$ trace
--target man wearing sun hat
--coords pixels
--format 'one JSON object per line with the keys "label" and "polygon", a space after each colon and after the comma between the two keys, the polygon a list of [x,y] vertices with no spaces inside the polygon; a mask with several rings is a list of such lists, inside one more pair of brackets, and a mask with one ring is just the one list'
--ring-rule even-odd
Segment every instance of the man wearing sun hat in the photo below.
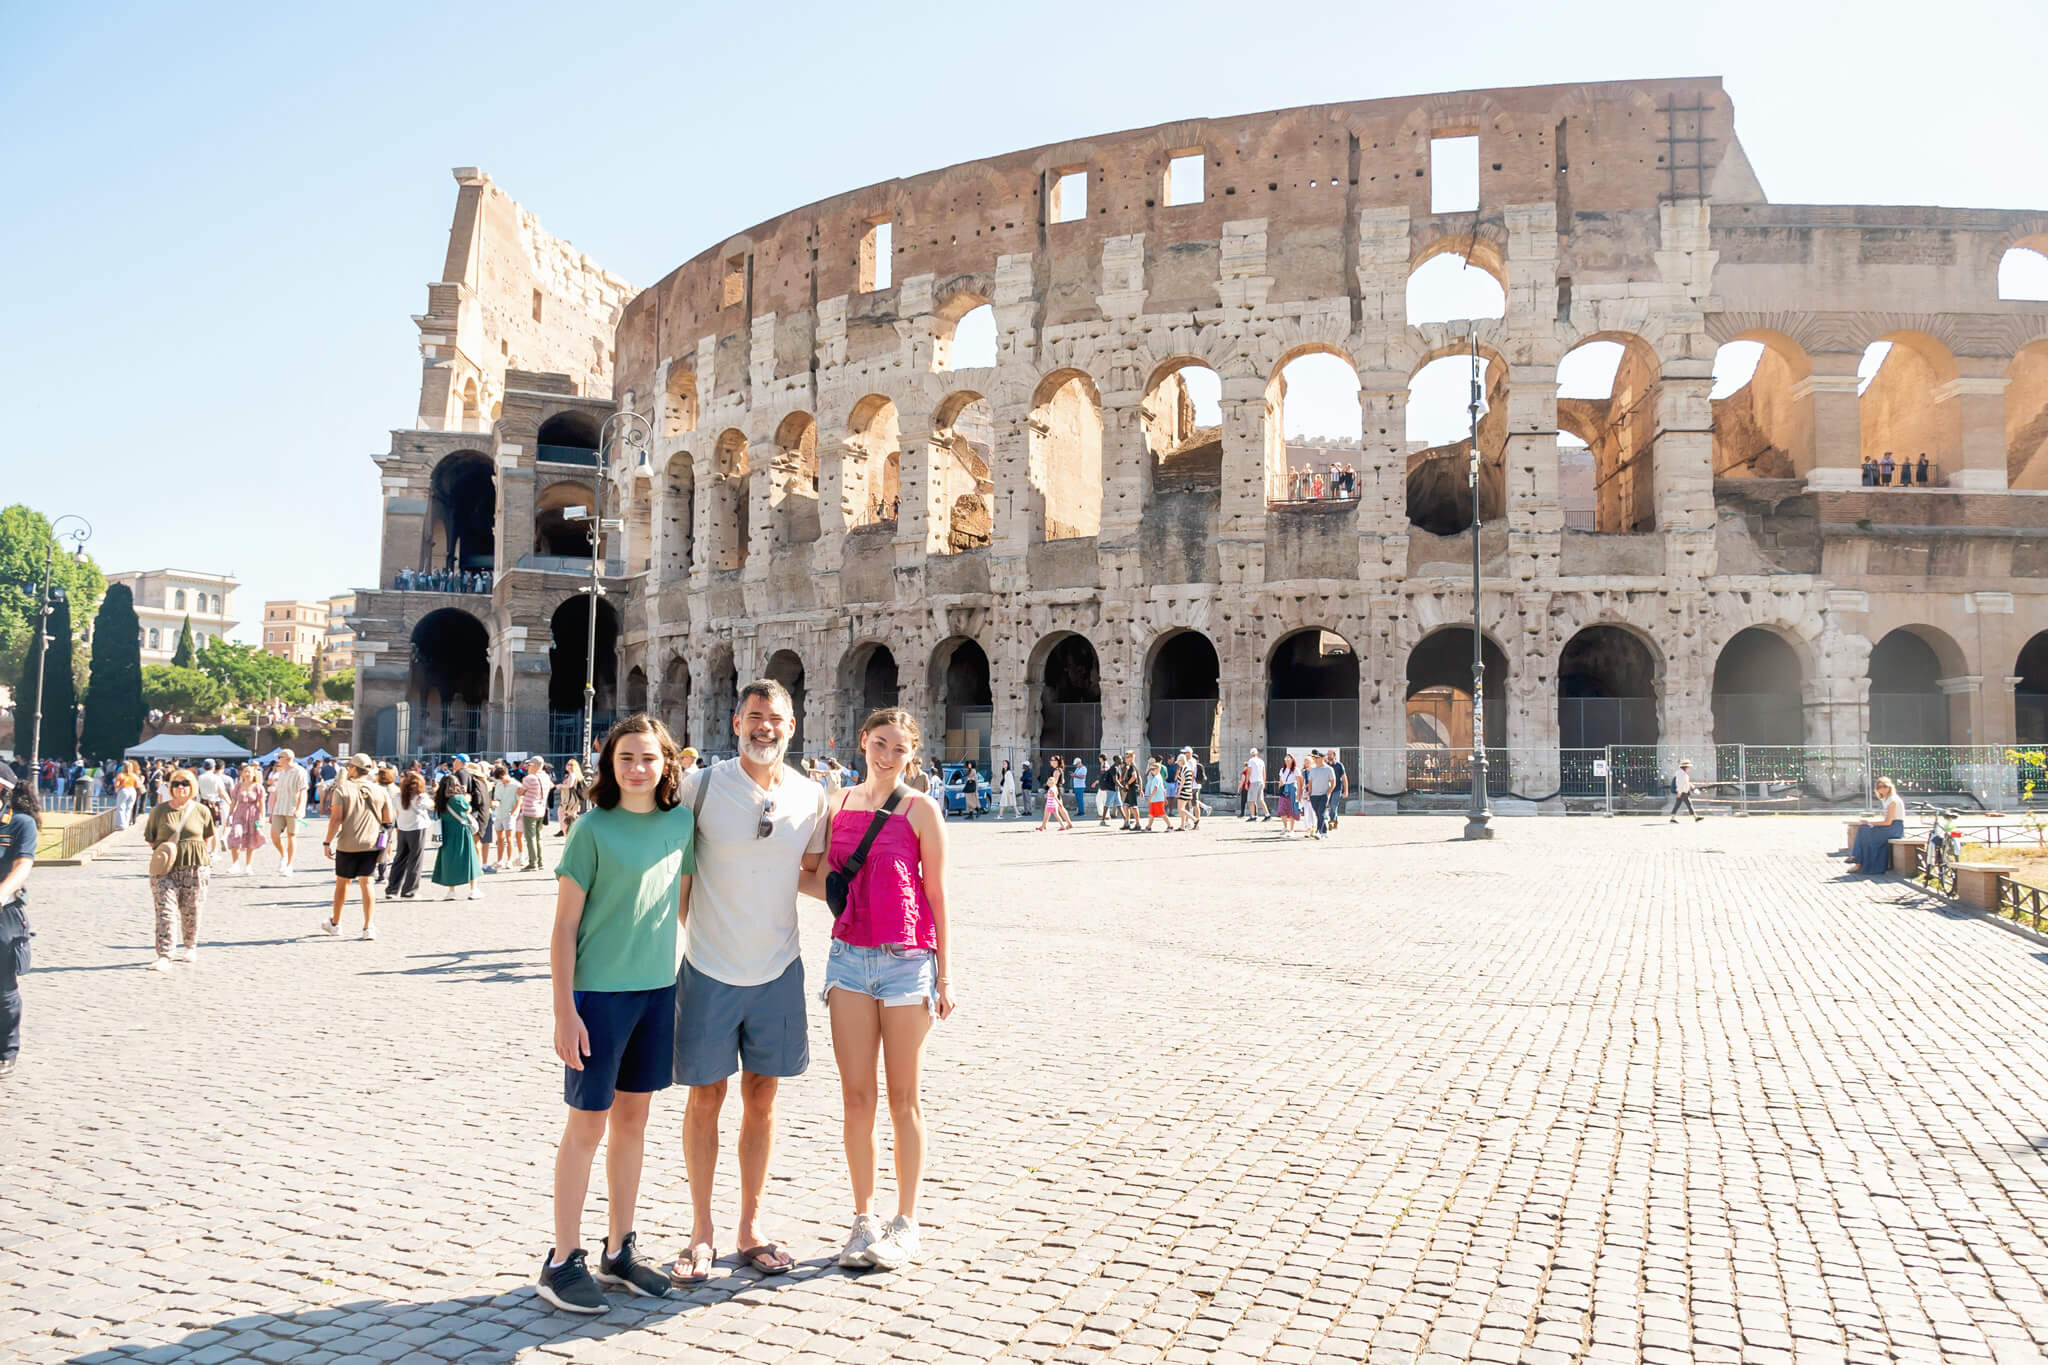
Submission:
{"label": "man wearing sun hat", "polygon": [[340,921],[351,881],[359,887],[363,916],[362,940],[372,940],[377,936],[372,922],[374,905],[371,883],[375,880],[380,841],[388,840],[394,817],[385,788],[372,779],[376,764],[368,754],[357,753],[347,758],[345,775],[335,781],[328,802],[330,817],[321,852],[336,865],[331,919],[321,921],[323,931],[331,936],[340,934]]}

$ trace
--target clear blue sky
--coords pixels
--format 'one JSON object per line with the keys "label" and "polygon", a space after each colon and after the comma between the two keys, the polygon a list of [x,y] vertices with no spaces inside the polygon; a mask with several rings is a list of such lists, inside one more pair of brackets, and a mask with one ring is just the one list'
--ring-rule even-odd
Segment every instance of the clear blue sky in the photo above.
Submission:
{"label": "clear blue sky", "polygon": [[962,4],[145,6],[0,6],[0,168],[9,192],[0,220],[0,354],[16,411],[0,499],[86,515],[97,528],[91,551],[108,570],[170,565],[238,573],[244,639],[264,597],[321,596],[368,583],[376,571],[377,485],[369,458],[415,410],[419,370],[413,324],[444,253],[457,165],[480,165],[549,228],[639,286],[736,229],[831,193],[1010,149],[1179,118],[1485,86],[1711,74],[1725,77],[1746,149],[1773,200],[2048,208],[2048,153],[2037,111],[2048,14],[2040,0],[1921,3],[1568,3],[1108,5],[1018,5],[989,18]]}

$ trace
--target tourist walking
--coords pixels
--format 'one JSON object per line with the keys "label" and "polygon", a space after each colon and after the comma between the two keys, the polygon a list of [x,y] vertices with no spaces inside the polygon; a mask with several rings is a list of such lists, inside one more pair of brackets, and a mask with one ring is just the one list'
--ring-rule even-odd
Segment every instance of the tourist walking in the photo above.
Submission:
{"label": "tourist walking", "polygon": [[1694,810],[1691,794],[1695,787],[1690,774],[1690,759],[1682,759],[1670,782],[1672,797],[1668,813],[1670,823],[1678,823],[1677,811],[1682,806],[1696,823],[1704,818]]}
{"label": "tourist walking", "polygon": [[251,762],[243,764],[228,799],[225,841],[230,860],[224,875],[249,875],[253,873],[253,857],[265,844],[267,796],[258,767]]}
{"label": "tourist walking", "polygon": [[175,903],[181,937],[176,960],[194,962],[217,831],[210,811],[196,800],[196,777],[189,769],[178,769],[166,779],[167,801],[153,811],[144,828],[144,841],[150,846],[149,883],[154,915],[155,970],[166,973],[172,969],[173,945],[172,907]]}
{"label": "tourist walking", "polygon": [[269,784],[270,838],[280,857],[279,875],[286,878],[293,876],[298,823],[305,805],[310,780],[305,770],[299,766],[290,748],[280,750]]}
{"label": "tourist walking", "polygon": [[1126,750],[1121,757],[1116,769],[1117,793],[1122,816],[1121,830],[1128,832],[1140,831],[1142,773],[1134,751]]}
{"label": "tourist walking", "polygon": [[491,792],[486,773],[478,766],[472,765],[467,753],[457,753],[450,761],[450,774],[464,789],[469,799],[472,837],[479,867],[487,860],[490,850],[489,836],[491,803]]}
{"label": "tourist walking", "polygon": [[1199,790],[1202,777],[1202,766],[1190,747],[1184,746],[1177,759],[1176,772],[1177,804],[1181,830],[1188,831],[1198,828],[1200,815]]}
{"label": "tourist walking", "polygon": [[[642,713],[621,720],[605,737],[595,768],[592,808],[579,820],[562,853],[550,953],[554,1051],[561,1061],[567,1115],[554,1163],[554,1242],[540,1269],[535,1291],[547,1302],[571,1312],[596,1315],[607,1307],[599,1285],[657,1298],[668,1294],[668,1280],[638,1249],[635,1215],[652,1093],[672,1085],[681,880],[693,873],[694,814],[680,799],[681,777],[675,743],[662,722]],[[606,1144],[608,1229],[594,1277],[587,1268],[581,1225],[594,1155],[601,1141]]]}
{"label": "tourist walking", "polygon": [[389,841],[394,818],[383,788],[373,780],[374,760],[359,752],[347,759],[345,776],[334,782],[328,798],[329,822],[322,846],[322,856],[333,860],[335,866],[331,916],[321,922],[322,931],[330,936],[339,936],[341,918],[351,881],[358,887],[363,917],[360,940],[375,940],[373,883],[382,846]]}
{"label": "tourist walking", "polygon": [[[549,785],[544,762],[537,756],[529,756],[525,761],[525,772],[519,783],[518,812],[520,820],[526,870],[544,870],[542,843]],[[689,770],[689,766],[678,762],[677,767],[678,780]]]}
{"label": "tourist walking", "polygon": [[116,813],[116,828],[122,830],[128,828],[134,820],[142,793],[142,785],[140,769],[134,760],[124,760],[114,779],[114,789]]}
{"label": "tourist walking", "polygon": [[195,782],[195,791],[197,798],[213,816],[217,828],[224,826],[226,814],[225,797],[227,793],[226,782],[213,759],[202,760]]}
{"label": "tourist walking", "polygon": [[1006,809],[1012,817],[1021,817],[1018,801],[1018,778],[1010,760],[1003,760],[997,784],[997,804],[995,812],[1000,819]]}
{"label": "tourist walking", "polygon": [[1266,766],[1258,748],[1252,748],[1247,759],[1245,773],[1249,803],[1246,818],[1271,820],[1273,817],[1265,798]]}
{"label": "tourist walking", "polygon": [[[828,864],[839,880],[829,887],[824,869],[807,874],[801,889],[831,903],[835,915],[824,992],[842,1090],[843,1136],[853,1200],[853,1226],[839,1258],[841,1267],[897,1269],[918,1259],[922,1248],[915,1206],[925,1161],[925,1135],[920,1096],[921,1053],[933,1022],[950,1014],[944,814],[929,798],[913,798],[898,779],[920,744],[920,729],[907,711],[889,707],[869,714],[858,739],[867,775],[862,783],[839,794],[831,804]],[[873,1209],[877,1170],[878,1055],[886,1078],[897,1181],[896,1214],[885,1223]]]}
{"label": "tourist walking", "polygon": [[[1115,781],[1113,760],[1108,753],[1098,753],[1098,762],[1094,778],[1097,800],[1098,825],[1106,828],[1110,807],[1114,799]],[[1082,813],[1086,815],[1084,805]]]}
{"label": "tourist walking", "polygon": [[445,899],[454,899],[460,890],[467,888],[467,899],[482,899],[482,892],[476,884],[479,876],[479,858],[474,838],[474,819],[468,785],[452,771],[437,783],[434,805],[441,841],[430,883],[446,888]]}
{"label": "tourist walking", "polygon": [[518,848],[521,838],[519,810],[520,784],[512,776],[509,766],[501,762],[493,765],[491,772],[491,827],[494,844],[491,861],[486,871],[511,870],[517,861],[522,861]]}
{"label": "tourist walking", "polygon": [[1299,771],[1296,759],[1288,753],[1284,758],[1277,777],[1279,791],[1276,812],[1283,826],[1283,837],[1291,836],[1300,813],[1299,796]]}
{"label": "tourist walking", "polygon": [[18,978],[30,968],[33,931],[28,918],[26,887],[36,855],[41,820],[40,800],[32,782],[17,781],[8,765],[0,764],[0,1081],[12,1075],[17,1065],[22,1035],[23,1008]]}
{"label": "tourist walking", "polygon": [[1065,772],[1062,758],[1054,756],[1050,761],[1044,786],[1044,804],[1040,826],[1035,828],[1041,832],[1047,829],[1049,822],[1057,818],[1060,831],[1070,830],[1074,827],[1073,822],[1067,815],[1064,806]]}
{"label": "tourist walking", "polygon": [[1329,797],[1327,815],[1327,829],[1334,832],[1338,827],[1342,804],[1349,796],[1348,772],[1340,757],[1340,751],[1334,748],[1324,754],[1325,761],[1332,773],[1333,784]]}
{"label": "tourist walking", "polygon": [[584,808],[584,787],[585,781],[583,771],[576,759],[572,758],[565,761],[563,777],[558,788],[558,812],[562,838],[567,838],[576,820]]}
{"label": "tourist walking", "polygon": [[[1148,760],[1144,790],[1144,797],[1147,807],[1147,817],[1143,832],[1154,832],[1154,822],[1166,817],[1167,786],[1160,760],[1153,758]],[[1169,818],[1165,828],[1171,833],[1173,826]]]}
{"label": "tourist walking", "polygon": [[968,820],[976,819],[980,813],[981,801],[980,793],[981,785],[981,778],[971,758],[965,765],[961,776],[963,813]]}
{"label": "tourist walking", "polygon": [[414,768],[406,772],[397,783],[395,803],[393,853],[385,889],[386,898],[409,899],[416,895],[422,861],[425,833],[433,812],[422,774]]}
{"label": "tourist walking", "polygon": [[719,1154],[719,1120],[729,1078],[738,1071],[742,1111],[738,1142],[740,1200],[735,1242],[743,1263],[762,1276],[787,1273],[794,1258],[760,1231],[760,1215],[775,1127],[775,1101],[779,1079],[801,1074],[809,1064],[803,964],[800,957],[796,900],[801,876],[821,866],[828,832],[823,791],[790,771],[784,761],[796,723],[790,694],[775,680],[756,679],[741,689],[733,722],[739,756],[693,774],[681,798],[696,814],[694,874],[682,879],[681,898],[686,947],[676,986],[674,1081],[690,1088],[684,1123],[684,1143],[693,1212],[689,1241],[670,1274],[680,1285],[704,1284],[717,1258],[713,1198]]}
{"label": "tourist walking", "polygon": [[1328,813],[1330,797],[1335,787],[1335,772],[1326,764],[1320,751],[1312,750],[1307,765],[1300,778],[1301,785],[1305,786],[1307,797],[1315,819],[1315,827],[1309,836],[1321,841],[1326,838],[1328,831]]}

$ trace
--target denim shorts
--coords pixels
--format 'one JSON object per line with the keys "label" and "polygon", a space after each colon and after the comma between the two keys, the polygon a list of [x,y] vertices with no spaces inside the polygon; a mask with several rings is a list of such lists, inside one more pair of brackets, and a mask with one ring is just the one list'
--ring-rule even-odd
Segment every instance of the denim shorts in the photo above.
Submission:
{"label": "denim shorts", "polygon": [[876,999],[884,1006],[924,1005],[936,1009],[936,959],[931,950],[896,946],[860,947],[836,939],[831,942],[824,987],[819,998],[827,1003],[834,987]]}

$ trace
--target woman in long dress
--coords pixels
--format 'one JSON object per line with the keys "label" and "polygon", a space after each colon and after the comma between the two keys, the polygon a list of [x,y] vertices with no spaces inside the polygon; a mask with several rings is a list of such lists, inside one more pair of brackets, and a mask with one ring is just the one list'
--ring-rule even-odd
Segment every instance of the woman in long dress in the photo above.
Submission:
{"label": "woman in long dress", "polygon": [[1859,873],[1880,874],[1890,869],[1890,840],[1903,837],[1905,828],[1905,803],[1888,777],[1879,777],[1874,784],[1874,791],[1881,805],[1880,814],[1873,819],[1864,820],[1858,832],[1849,857]]}
{"label": "woman in long dress", "polygon": [[476,884],[480,870],[470,798],[463,785],[451,775],[442,778],[436,790],[435,805],[442,840],[431,879],[432,883],[447,888],[446,900],[455,898],[459,888],[467,887],[468,899],[482,899],[482,893]]}
{"label": "woman in long dress", "polygon": [[242,764],[237,782],[229,798],[226,825],[226,844],[230,855],[227,875],[250,875],[253,871],[253,855],[265,846],[267,792],[255,762]]}

